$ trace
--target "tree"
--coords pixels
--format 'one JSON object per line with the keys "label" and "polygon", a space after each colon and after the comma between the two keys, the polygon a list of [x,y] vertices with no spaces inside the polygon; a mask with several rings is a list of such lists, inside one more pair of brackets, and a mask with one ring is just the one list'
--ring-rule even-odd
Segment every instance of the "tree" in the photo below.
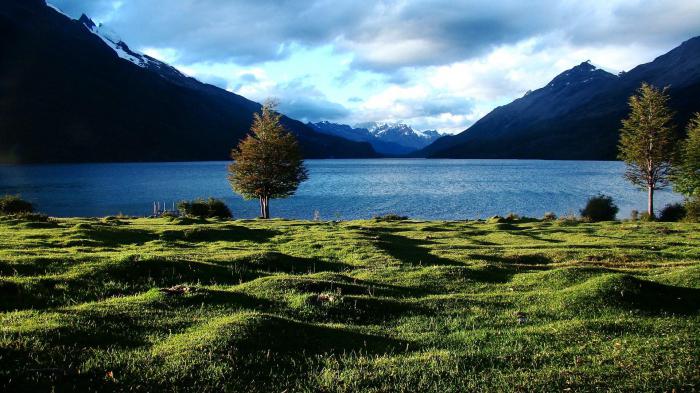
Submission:
{"label": "tree", "polygon": [[261,113],[256,113],[251,128],[251,133],[247,135],[231,153],[233,161],[228,168],[228,180],[233,190],[241,195],[246,199],[259,199],[260,207],[260,216],[265,219],[269,218],[269,202],[271,198],[285,198],[293,195],[301,182],[305,181],[308,177],[296,138],[284,129],[280,122],[280,116],[275,110],[275,103],[267,102],[263,107]]}
{"label": "tree", "polygon": [[687,127],[687,136],[681,147],[680,158],[674,170],[673,176],[674,190],[684,195],[689,198],[700,198],[700,112],[694,114]]}
{"label": "tree", "polygon": [[629,100],[629,104],[631,111],[627,119],[623,120],[619,144],[619,158],[628,165],[624,177],[633,184],[648,191],[648,206],[647,210],[650,217],[654,217],[654,191],[662,189],[668,186],[674,152],[675,135],[672,121],[674,114],[668,107],[668,99],[667,88],[661,90],[644,83]]}

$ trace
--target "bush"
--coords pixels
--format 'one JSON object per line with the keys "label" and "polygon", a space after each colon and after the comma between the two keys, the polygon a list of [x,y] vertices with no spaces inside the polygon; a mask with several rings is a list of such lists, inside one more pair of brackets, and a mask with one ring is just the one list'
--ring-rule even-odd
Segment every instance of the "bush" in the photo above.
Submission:
{"label": "bush", "polygon": [[380,221],[399,221],[408,220],[408,216],[403,216],[396,214],[388,214],[384,215],[379,215],[374,217],[375,220]]}
{"label": "bush", "polygon": [[176,212],[170,211],[166,211],[161,214],[161,217],[165,218],[169,218],[173,219],[179,217],[179,214]]}
{"label": "bush", "polygon": [[232,214],[230,210],[223,201],[212,198],[207,199],[209,200],[199,199],[191,201],[182,201],[177,204],[177,207],[180,213],[184,216],[203,218],[232,218]]}
{"label": "bush", "polygon": [[607,221],[615,220],[615,216],[619,210],[611,197],[600,194],[601,195],[594,196],[589,199],[584,209],[580,211],[581,216],[588,221],[592,222]]}
{"label": "bush", "polygon": [[675,203],[673,204],[667,204],[661,211],[659,217],[659,221],[666,222],[675,222],[680,221],[685,218],[686,214],[686,210],[683,204],[679,203]]}
{"label": "bush", "polygon": [[557,219],[557,215],[553,212],[545,212],[544,216],[543,217],[543,221],[554,221]]}
{"label": "bush", "polygon": [[223,201],[213,198],[209,198],[208,202],[209,210],[209,217],[222,218],[232,218],[233,216],[231,211]]}
{"label": "bush", "polygon": [[700,196],[696,196],[687,199],[684,205],[686,213],[685,217],[685,221],[694,222],[700,222]]}
{"label": "bush", "polygon": [[647,222],[655,221],[655,217],[649,214],[649,213],[645,211],[640,214],[640,221]]}
{"label": "bush", "polygon": [[510,222],[519,220],[520,218],[516,213],[512,212],[510,212],[505,218],[505,220]]}
{"label": "bush", "polygon": [[630,213],[630,219],[631,221],[635,221],[639,220],[639,215],[640,217],[639,211],[635,209],[632,209]]}
{"label": "bush", "polygon": [[1,197],[0,198],[0,215],[11,215],[33,213],[34,211],[33,205],[29,202],[22,200],[19,196],[15,195],[6,195]]}
{"label": "bush", "polygon": [[572,213],[567,213],[567,214],[558,218],[555,222],[557,225],[562,226],[574,226],[579,224],[580,220]]}

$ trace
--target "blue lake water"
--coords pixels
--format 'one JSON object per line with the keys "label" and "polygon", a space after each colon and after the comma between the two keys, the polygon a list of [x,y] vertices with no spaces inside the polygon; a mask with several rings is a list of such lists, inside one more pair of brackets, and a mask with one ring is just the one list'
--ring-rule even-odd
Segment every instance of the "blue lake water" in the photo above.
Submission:
{"label": "blue lake water", "polygon": [[[645,210],[647,193],[635,189],[623,179],[624,164],[617,162],[515,160],[360,159],[356,160],[307,160],[310,179],[301,185],[296,195],[289,199],[271,201],[271,215],[275,217],[311,219],[317,209],[322,219],[344,219],[368,218],[379,214],[394,213],[422,219],[472,219],[513,212],[522,215],[540,217],[549,210],[558,214],[577,213],[589,196],[600,193],[612,196],[620,208],[619,217],[628,217],[632,209]],[[238,218],[255,218],[259,212],[257,201],[245,201],[231,191],[226,179],[226,162],[190,162],[182,163],[85,164],[0,166],[0,194],[18,194],[34,203],[40,211],[55,216],[101,216],[121,213],[129,215],[149,215],[155,200],[170,206],[176,201],[210,196],[224,199]],[[656,195],[656,209],[670,202],[682,200],[680,196],[664,190]]]}

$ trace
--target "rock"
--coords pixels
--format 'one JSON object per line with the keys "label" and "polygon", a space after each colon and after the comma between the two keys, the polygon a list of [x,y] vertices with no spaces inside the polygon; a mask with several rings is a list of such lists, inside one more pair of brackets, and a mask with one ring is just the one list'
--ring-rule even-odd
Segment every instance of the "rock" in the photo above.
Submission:
{"label": "rock", "polygon": [[193,292],[196,292],[197,289],[195,287],[191,287],[184,285],[177,285],[169,288],[162,288],[161,287],[160,292],[171,296],[177,296],[182,295]]}

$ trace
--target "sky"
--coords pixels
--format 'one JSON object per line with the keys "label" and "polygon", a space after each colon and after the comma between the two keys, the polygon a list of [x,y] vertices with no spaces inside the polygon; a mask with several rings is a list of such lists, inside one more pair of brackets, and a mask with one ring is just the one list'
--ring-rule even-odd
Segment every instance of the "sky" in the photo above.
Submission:
{"label": "sky", "polygon": [[366,122],[404,122],[419,130],[435,129],[450,133],[461,132],[490,111],[546,84],[562,71],[588,60],[600,68],[616,73],[650,61],[700,33],[700,0],[438,0],[434,1],[278,0],[48,0],[52,4],[77,19],[82,12],[114,31],[132,48],[173,65],[186,74],[260,102],[272,97],[279,101],[282,113],[304,121],[329,121],[353,125]]}

